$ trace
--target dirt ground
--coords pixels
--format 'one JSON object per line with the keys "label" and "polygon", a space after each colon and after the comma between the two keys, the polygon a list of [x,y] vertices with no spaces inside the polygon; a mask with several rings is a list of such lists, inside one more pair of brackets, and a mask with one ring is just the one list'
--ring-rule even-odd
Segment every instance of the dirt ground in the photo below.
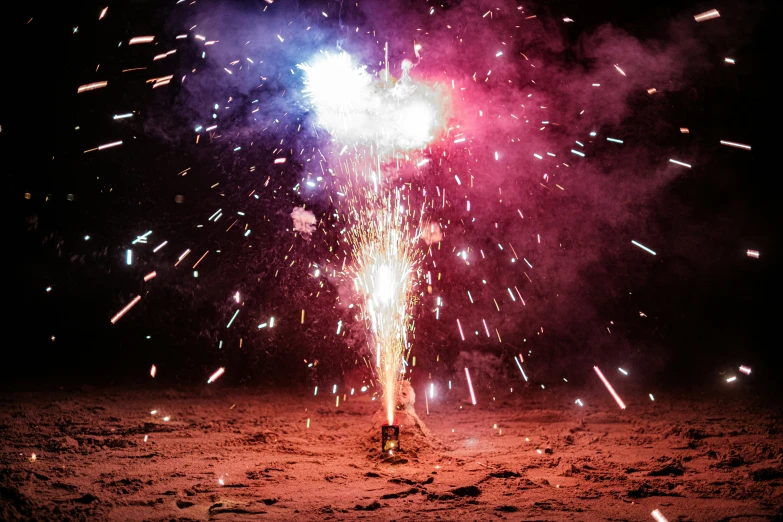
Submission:
{"label": "dirt ground", "polygon": [[606,393],[583,396],[584,408],[555,391],[530,389],[494,398],[483,396],[476,407],[465,401],[466,390],[446,390],[426,401],[421,393],[414,406],[432,437],[401,433],[401,452],[390,457],[380,453],[379,433],[370,425],[379,405],[366,394],[340,396],[339,408],[331,387],[313,394],[277,393],[211,387],[206,391],[87,390],[1,395],[0,516],[1,520],[357,520],[533,520],[537,521],[650,520],[656,508],[670,521],[783,520],[783,415],[780,410],[748,405],[749,401],[659,397],[633,402],[622,412]]}

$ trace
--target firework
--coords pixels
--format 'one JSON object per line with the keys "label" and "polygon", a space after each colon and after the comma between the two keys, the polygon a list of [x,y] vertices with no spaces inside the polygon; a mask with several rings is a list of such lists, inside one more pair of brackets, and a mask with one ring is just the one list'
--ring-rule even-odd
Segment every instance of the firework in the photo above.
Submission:
{"label": "firework", "polygon": [[402,361],[408,345],[408,331],[412,322],[413,288],[416,282],[418,264],[422,256],[416,245],[419,234],[419,225],[402,205],[401,190],[396,190],[380,195],[368,190],[360,191],[351,206],[350,215],[353,223],[347,235],[353,252],[353,264],[349,270],[349,275],[363,302],[363,313],[375,355],[378,378],[383,392],[388,424],[394,423],[396,385],[401,377]]}

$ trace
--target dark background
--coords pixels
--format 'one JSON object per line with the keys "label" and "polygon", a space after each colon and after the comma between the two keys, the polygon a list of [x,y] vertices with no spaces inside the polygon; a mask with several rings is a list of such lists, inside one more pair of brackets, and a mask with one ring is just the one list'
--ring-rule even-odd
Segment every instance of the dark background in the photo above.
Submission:
{"label": "dark background", "polygon": [[[3,18],[4,93],[0,116],[0,143],[9,213],[4,252],[7,280],[3,386],[11,389],[64,384],[146,383],[152,362],[165,383],[202,383],[219,365],[228,367],[224,382],[302,384],[342,378],[360,367],[360,327],[353,325],[352,341],[332,335],[337,321],[350,315],[332,306],[338,290],[328,282],[316,289],[307,266],[328,251],[327,242],[296,243],[286,231],[292,206],[303,203],[291,190],[301,176],[295,164],[275,177],[279,192],[267,191],[248,214],[252,240],[194,229],[219,207],[210,182],[237,188],[225,195],[226,207],[245,205],[246,188],[258,186],[272,161],[276,137],[269,133],[256,139],[252,154],[232,155],[228,145],[192,147],[193,134],[173,135],[169,129],[193,125],[187,93],[175,85],[152,92],[143,82],[118,73],[137,49],[112,47],[133,35],[174,35],[171,7],[140,1],[113,3],[99,29],[94,22],[103,5],[52,7],[32,3]],[[507,317],[503,346],[469,342],[468,348],[499,355],[516,372],[509,357],[534,338],[541,324],[549,332],[536,341],[541,358],[527,365],[536,383],[593,381],[590,366],[632,365],[637,379],[662,386],[719,385],[726,371],[743,364],[753,367],[755,382],[776,388],[779,357],[777,303],[779,243],[776,183],[778,138],[771,94],[776,66],[774,26],[780,12],[774,2],[755,2],[738,10],[742,36],[731,54],[738,66],[712,69],[669,98],[669,107],[657,117],[687,121],[701,154],[698,168],[667,185],[640,213],[646,226],[659,232],[655,261],[596,243],[600,260],[580,268],[582,298],[604,317],[619,323],[612,341],[595,342],[596,332],[583,329],[573,319],[551,316],[536,322]],[[538,10],[539,16],[571,17],[579,23],[564,27],[565,39],[572,43],[607,22],[641,39],[660,37],[667,18],[726,6],[688,2],[555,2]],[[124,265],[124,252],[131,238],[154,229],[152,244],[175,237],[192,242],[190,260],[210,248],[197,282],[189,272],[138,257],[131,268]],[[450,379],[459,348],[454,328],[435,323],[429,313],[420,313],[415,351],[424,370]],[[114,88],[92,93],[88,104],[74,93],[98,62]],[[248,303],[230,332],[224,325],[238,281]],[[752,144],[753,153],[722,150],[711,136]],[[144,300],[114,326],[108,319],[139,292]],[[291,242],[298,267],[273,278]],[[296,8],[312,17],[337,5],[302,1]],[[84,155],[82,150],[123,138],[122,149]],[[140,111],[116,132],[110,115],[130,110]],[[258,334],[254,325],[273,314],[281,327]],[[143,115],[168,113],[168,127],[150,126]],[[140,278],[154,269],[160,283],[148,294]],[[440,296],[464,295],[465,286],[457,281],[443,287]],[[199,172],[183,179],[175,174],[198,164]],[[244,179],[250,165],[260,165],[254,181]],[[180,68],[197,57],[178,51]],[[299,327],[299,312],[307,308],[308,327]],[[328,214],[328,203],[315,201],[319,216]],[[748,247],[761,251],[760,260],[745,257]],[[648,314],[648,322],[633,322],[641,309]],[[720,39],[705,40],[720,55]],[[317,375],[304,361],[319,360]],[[171,246],[168,261],[185,249]],[[673,142],[658,141],[656,147],[679,147]],[[176,194],[185,195],[184,205],[173,202]],[[635,228],[632,215],[623,226]],[[214,249],[223,250],[218,265]]]}

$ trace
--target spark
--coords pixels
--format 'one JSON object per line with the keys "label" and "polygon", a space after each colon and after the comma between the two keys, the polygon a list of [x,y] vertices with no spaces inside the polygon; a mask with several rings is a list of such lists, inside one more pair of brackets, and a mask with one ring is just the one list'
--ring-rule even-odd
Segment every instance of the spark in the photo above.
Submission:
{"label": "spark", "polygon": [[225,373],[225,367],[221,367],[213,373],[209,378],[206,384],[210,384],[214,382],[219,378]]}
{"label": "spark", "polygon": [[747,256],[753,258],[758,259],[760,255],[759,251],[755,250],[747,250]]}
{"label": "spark", "polygon": [[626,407],[622,400],[597,366],[594,366],[594,370],[599,377],[602,381],[621,409],[625,409]]}
{"label": "spark", "polygon": [[672,159],[668,160],[672,163],[688,168],[692,168],[692,165],[685,163]]}
{"label": "spark", "polygon": [[164,242],[157,246],[153,251],[153,253],[155,253],[165,246],[167,243],[167,241],[164,241]]}
{"label": "spark", "polygon": [[628,372],[622,368],[618,368],[618,370],[622,373],[627,376],[628,374]]}
{"label": "spark", "polygon": [[735,64],[735,60],[732,58],[725,57],[727,58],[724,59],[725,63],[734,64]]}
{"label": "spark", "polygon": [[615,143],[623,144],[624,143],[622,140],[611,138],[607,138],[607,141]]}
{"label": "spark", "polygon": [[522,365],[521,367],[520,359],[517,358],[517,356],[514,356],[514,359],[523,377],[526,382],[528,381],[528,379],[524,371]]}
{"label": "spark", "polygon": [[735,376],[733,376],[727,379],[726,380],[727,383],[733,382],[733,381],[737,380],[737,377]]}
{"label": "spark", "polygon": [[150,43],[154,41],[154,36],[140,36],[142,37],[137,37],[131,38],[127,45],[130,45],[141,44],[146,43]]}
{"label": "spark", "polygon": [[101,82],[96,82],[79,86],[77,89],[77,93],[81,93],[90,91],[106,87],[109,83],[106,81],[99,81]]}
{"label": "spark", "polygon": [[750,151],[752,146],[739,143],[728,141],[721,140],[720,143],[723,145],[735,148],[737,148]]}
{"label": "spark", "polygon": [[122,309],[111,319],[111,323],[114,324],[121,318],[136,304],[141,300],[141,295],[137,296],[129,303]]}
{"label": "spark", "polygon": [[701,22],[712,19],[720,17],[720,13],[717,10],[713,9],[711,10],[694,16],[696,22]]}
{"label": "spark", "polygon": [[240,311],[239,309],[235,311],[235,312],[228,324],[226,328],[230,328],[231,325],[238,315]]}
{"label": "spark", "polygon": [[102,150],[122,145],[123,141],[117,141],[111,143],[99,146],[98,149],[99,151]]}
{"label": "spark", "polygon": [[127,265],[131,265],[132,263],[132,251],[131,249],[127,249],[126,254],[126,263]]}
{"label": "spark", "polygon": [[157,371],[157,369],[155,365],[154,364],[151,366],[150,373],[151,377],[154,378],[155,378]]}
{"label": "spark", "polygon": [[99,15],[98,21],[99,20],[103,19],[106,14],[108,10],[108,6],[104,8],[103,9]]}
{"label": "spark", "polygon": [[653,255],[657,255],[656,252],[643,245],[639,243],[634,240],[630,241],[636,246],[644,250]]}
{"label": "spark", "polygon": [[655,509],[655,510],[651,512],[652,517],[657,521],[655,522],[668,522],[668,521],[661,512],[657,509]]}
{"label": "spark", "polygon": [[739,371],[744,374],[749,375],[751,374],[751,368],[742,365],[739,367]]}
{"label": "spark", "polygon": [[465,367],[465,371],[468,385],[470,390],[471,400],[473,405],[476,405],[476,400],[469,371],[467,367]]}
{"label": "spark", "polygon": [[584,405],[581,400],[582,399],[576,399],[575,404],[580,405],[578,406],[583,407]]}
{"label": "spark", "polygon": [[649,397],[651,401],[654,401],[655,399],[653,395],[654,394],[649,394]]}
{"label": "spark", "polygon": [[625,72],[616,64],[614,66],[617,70],[618,72],[624,76],[626,76]]}

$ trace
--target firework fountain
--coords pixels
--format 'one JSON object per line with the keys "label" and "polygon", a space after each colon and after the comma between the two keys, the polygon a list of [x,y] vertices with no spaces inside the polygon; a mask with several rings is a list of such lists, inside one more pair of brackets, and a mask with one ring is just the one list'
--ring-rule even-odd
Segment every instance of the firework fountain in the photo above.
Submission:
{"label": "firework fountain", "polygon": [[[352,248],[353,264],[344,274],[359,296],[374,361],[375,370],[383,395],[386,429],[391,429],[398,435],[395,418],[398,387],[405,373],[404,360],[411,354],[408,332],[413,330],[412,310],[418,265],[422,253],[417,245],[424,206],[418,211],[412,207],[410,184],[395,185],[400,163],[411,158],[415,150],[431,142],[443,115],[439,107],[437,90],[414,83],[409,74],[413,64],[409,59],[402,62],[402,75],[398,82],[389,72],[387,47],[386,66],[377,79],[354,63],[347,53],[332,54],[324,53],[312,64],[298,65],[306,73],[305,92],[316,108],[319,124],[330,131],[344,151],[351,145],[356,151],[347,170],[350,177],[345,190],[350,196],[345,219],[348,223],[347,242]],[[383,450],[399,447],[383,442]]]}

